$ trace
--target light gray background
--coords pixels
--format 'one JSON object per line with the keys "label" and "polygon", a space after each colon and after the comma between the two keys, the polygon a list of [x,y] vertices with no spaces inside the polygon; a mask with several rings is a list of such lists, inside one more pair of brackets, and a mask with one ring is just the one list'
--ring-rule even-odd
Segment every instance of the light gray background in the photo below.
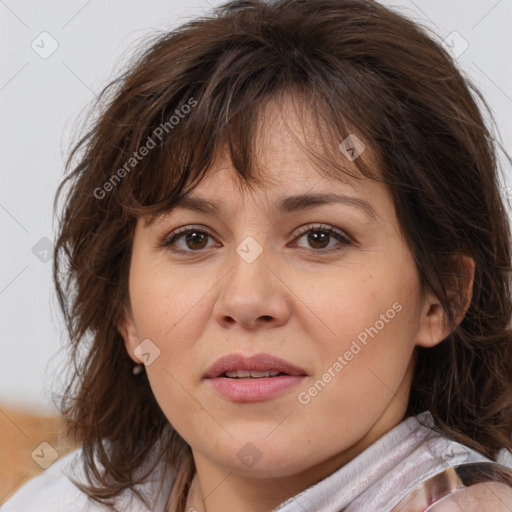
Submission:
{"label": "light gray background", "polygon": [[[0,39],[1,43],[0,98],[0,315],[1,329],[0,378],[0,402],[9,405],[23,405],[36,412],[52,411],[51,390],[59,390],[58,371],[65,362],[59,349],[66,339],[51,280],[51,259],[45,262],[45,253],[55,235],[52,207],[54,194],[63,174],[63,163],[76,132],[78,116],[108,81],[119,73],[139,41],[157,30],[173,27],[224,2],[213,0],[178,1],[174,0],[88,0],[0,0]],[[457,37],[455,52],[467,42],[469,48],[457,58],[460,69],[480,88],[494,113],[504,149],[512,155],[512,73],[510,63],[512,44],[512,0],[399,0],[383,2],[434,31],[439,40]],[[506,176],[503,186],[504,194],[512,198],[512,173],[509,163],[500,155],[502,171]],[[59,46],[47,59],[39,55],[51,49],[52,44]],[[462,36],[448,36],[454,31]]]}

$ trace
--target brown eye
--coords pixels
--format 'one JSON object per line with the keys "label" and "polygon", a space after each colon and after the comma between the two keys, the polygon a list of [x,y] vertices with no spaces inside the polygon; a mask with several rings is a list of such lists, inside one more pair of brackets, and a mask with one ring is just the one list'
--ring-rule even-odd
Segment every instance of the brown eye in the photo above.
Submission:
{"label": "brown eye", "polygon": [[185,242],[190,249],[201,249],[206,246],[207,240],[208,235],[204,233],[194,231],[186,234],[185,238]]}
{"label": "brown eye", "polygon": [[[307,225],[296,239],[305,238],[309,247],[317,252],[327,252],[341,250],[352,244],[349,238],[332,226],[318,225]],[[338,242],[333,245],[329,246],[330,242]]]}
{"label": "brown eye", "polygon": [[[329,253],[345,249],[348,246],[352,245],[351,240],[340,231],[332,226],[326,225],[308,225],[303,228],[297,239],[306,238],[307,248],[316,253]],[[208,232],[203,229],[186,226],[171,233],[160,245],[166,247],[175,252],[187,254],[197,253],[212,246],[208,244],[208,240],[214,238]],[[297,244],[300,248],[305,246]]]}
{"label": "brown eye", "polygon": [[185,227],[177,230],[172,233],[167,237],[164,240],[161,244],[162,247],[167,247],[176,252],[187,253],[199,252],[203,249],[208,248],[208,239],[213,237],[209,233],[201,229],[190,227]]}
{"label": "brown eye", "polygon": [[310,243],[313,248],[318,249],[323,249],[328,246],[330,239],[330,235],[324,232],[309,232],[307,235],[308,243]]}

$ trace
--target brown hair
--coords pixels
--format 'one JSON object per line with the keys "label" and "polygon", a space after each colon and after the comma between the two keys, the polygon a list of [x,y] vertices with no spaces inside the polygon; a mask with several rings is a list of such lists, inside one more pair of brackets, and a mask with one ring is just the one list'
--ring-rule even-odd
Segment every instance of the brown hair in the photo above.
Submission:
{"label": "brown hair", "polygon": [[[172,495],[173,510],[182,511],[194,468],[190,448],[171,426],[154,399],[146,375],[132,376],[132,364],[116,326],[129,299],[127,285],[132,240],[137,217],[147,215],[148,220],[172,208],[176,200],[201,181],[220,147],[228,147],[234,166],[244,182],[255,182],[253,141],[260,111],[269,100],[291,92],[315,119],[323,151],[309,150],[319,169],[342,180],[347,171],[337,145],[353,132],[364,142],[381,167],[380,178],[361,157],[353,161],[364,177],[380,180],[389,187],[404,237],[415,258],[423,290],[433,290],[449,317],[454,331],[433,349],[419,348],[407,416],[430,410],[436,422],[438,431],[494,459],[501,446],[512,450],[512,354],[510,281],[511,243],[507,214],[499,190],[495,142],[486,127],[470,90],[488,107],[478,90],[458,72],[450,56],[418,25],[371,0],[239,0],[216,9],[211,16],[199,18],[157,38],[139,56],[127,72],[104,89],[100,97],[100,113],[86,135],[75,146],[68,161],[69,174],[58,189],[54,205],[68,184],[55,250],[54,281],[71,340],[74,370],[61,406],[72,435],[83,445],[90,495],[105,502],[144,479],[135,473],[159,440],[159,456],[179,471]],[[476,265],[472,301],[461,323],[453,321],[460,301],[448,299],[459,269],[454,254],[473,257]]]}

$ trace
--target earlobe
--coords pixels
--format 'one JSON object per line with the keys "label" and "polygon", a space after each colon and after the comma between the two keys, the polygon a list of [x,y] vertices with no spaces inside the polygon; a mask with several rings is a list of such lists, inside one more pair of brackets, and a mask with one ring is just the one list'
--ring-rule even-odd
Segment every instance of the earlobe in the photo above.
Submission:
{"label": "earlobe", "polygon": [[126,305],[123,309],[123,314],[116,327],[124,341],[125,347],[130,358],[136,363],[140,363],[139,359],[135,357],[134,352],[135,348],[139,345],[139,342],[132,311],[130,307]]}
{"label": "earlobe", "polygon": [[443,341],[462,321],[471,303],[473,288],[475,268],[475,264],[473,258],[464,255],[458,258],[457,270],[453,280],[453,283],[447,291],[447,295],[453,307],[455,325],[453,329],[449,322],[447,314],[437,298],[432,292],[429,292],[425,298],[424,309],[422,313],[420,332],[417,341],[417,345],[425,347],[432,347]]}

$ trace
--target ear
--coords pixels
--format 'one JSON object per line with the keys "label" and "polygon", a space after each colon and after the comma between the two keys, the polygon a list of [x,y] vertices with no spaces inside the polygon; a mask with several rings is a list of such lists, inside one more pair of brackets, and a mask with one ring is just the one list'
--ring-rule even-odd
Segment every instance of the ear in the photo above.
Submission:
{"label": "ear", "polygon": [[134,350],[140,343],[133,317],[133,313],[130,305],[126,304],[123,308],[123,313],[121,318],[118,322],[117,327],[118,332],[120,333],[124,341],[125,347],[130,358],[139,365],[141,361],[134,355]]}
{"label": "ear", "polygon": [[[435,295],[430,290],[424,298],[424,302],[421,313],[421,324],[417,340],[417,345],[425,347],[432,347],[443,341],[452,331],[446,313]],[[473,258],[464,255],[457,258],[457,270],[450,286],[447,290],[447,295],[454,307],[455,315],[455,327],[457,327],[463,319],[471,303],[473,288],[475,268],[475,264]]]}

